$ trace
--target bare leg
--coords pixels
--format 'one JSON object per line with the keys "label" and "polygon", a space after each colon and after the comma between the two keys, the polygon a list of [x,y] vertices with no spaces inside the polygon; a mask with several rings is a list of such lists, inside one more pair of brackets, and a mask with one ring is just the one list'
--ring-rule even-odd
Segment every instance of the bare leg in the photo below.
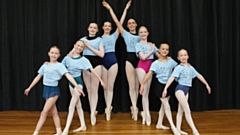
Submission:
{"label": "bare leg", "polygon": [[[111,116],[111,112],[112,108],[111,103],[112,105],[113,92],[114,84],[116,77],[118,69],[118,64],[114,64],[108,71],[103,67],[104,68],[103,71],[104,73],[102,74],[106,73],[107,77],[108,78],[104,77],[102,77],[106,79],[105,80],[104,82],[107,82],[107,87],[104,91],[105,98],[106,104],[107,107],[106,107],[105,111],[106,115],[106,119],[109,120],[110,120]],[[108,72],[105,72],[106,71]]]}
{"label": "bare leg", "polygon": [[138,114],[137,101],[138,96],[139,92],[138,94],[139,83],[136,72],[135,68],[132,66],[130,62],[126,61],[126,74],[128,82],[129,87],[129,91],[130,97],[132,104],[131,111],[132,109],[132,117],[136,122],[138,118],[137,117]]}
{"label": "bare leg", "polygon": [[[55,104],[58,98],[58,96],[57,96],[50,98],[46,100],[43,110],[41,113],[39,120],[37,124],[33,135],[37,135],[45,122],[45,121],[47,117],[48,113]],[[56,128],[58,128],[57,126]],[[60,123],[59,124],[60,126]]]}
{"label": "bare leg", "polygon": [[[91,124],[94,125],[96,124],[96,110],[98,99],[98,93],[99,81],[97,77],[93,74],[87,71],[88,72],[83,72],[84,78],[85,78],[84,81],[86,85],[88,93],[88,95],[90,106],[91,114],[90,116],[91,120]],[[101,76],[102,68],[102,66],[98,66],[94,68],[94,69],[99,76]],[[86,75],[86,79],[85,77]]]}
{"label": "bare leg", "polygon": [[[184,95],[184,92],[180,90],[178,90],[175,94],[179,102],[179,103],[183,110],[185,114],[186,119],[193,132],[194,135],[198,135],[199,134],[196,128],[192,119],[191,114],[190,108],[188,102],[188,97]],[[179,123],[176,125],[180,126],[178,124],[180,123],[176,122]],[[179,120],[178,118],[177,120]]]}
{"label": "bare leg", "polygon": [[51,111],[50,109],[53,119],[56,129],[57,133],[54,135],[61,135],[62,133],[60,122],[60,120],[57,109],[56,104],[54,104],[54,105],[51,109]]}

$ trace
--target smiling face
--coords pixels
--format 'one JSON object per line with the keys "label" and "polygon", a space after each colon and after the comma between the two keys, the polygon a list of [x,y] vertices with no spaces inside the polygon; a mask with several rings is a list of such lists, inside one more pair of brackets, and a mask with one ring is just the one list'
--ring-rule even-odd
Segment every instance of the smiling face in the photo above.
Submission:
{"label": "smiling face", "polygon": [[74,44],[74,48],[76,53],[79,54],[84,50],[84,47],[85,45],[83,41],[80,40],[78,41]]}
{"label": "smiling face", "polygon": [[95,23],[90,23],[88,28],[89,36],[94,37],[98,31],[98,25]]}
{"label": "smiling face", "polygon": [[164,43],[162,44],[161,44],[158,50],[158,51],[162,57],[166,57],[169,53],[169,45],[165,43]]}
{"label": "smiling face", "polygon": [[149,34],[149,33],[146,27],[145,26],[141,26],[139,29],[138,34],[142,40],[146,40]]}
{"label": "smiling face", "polygon": [[54,47],[51,47],[48,53],[49,57],[51,62],[56,62],[57,60],[60,56],[60,51],[56,46],[52,46]]}
{"label": "smiling face", "polygon": [[127,26],[131,33],[131,31],[136,31],[137,24],[135,20],[133,19],[129,19],[127,23]]}
{"label": "smiling face", "polygon": [[189,56],[188,55],[187,51],[184,49],[182,49],[178,51],[178,60],[182,63],[187,63],[188,61]]}
{"label": "smiling face", "polygon": [[102,28],[104,31],[104,33],[108,33],[109,34],[112,29],[112,27],[111,23],[107,21],[108,22],[104,22],[104,26],[103,24]]}

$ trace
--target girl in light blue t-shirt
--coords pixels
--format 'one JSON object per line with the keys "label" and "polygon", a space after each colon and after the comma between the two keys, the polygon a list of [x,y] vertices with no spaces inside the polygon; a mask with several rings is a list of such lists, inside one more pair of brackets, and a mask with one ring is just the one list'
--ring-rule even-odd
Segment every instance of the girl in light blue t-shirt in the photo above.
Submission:
{"label": "girl in light blue t-shirt", "polygon": [[168,57],[169,51],[169,45],[165,43],[162,43],[159,48],[158,51],[160,55],[160,57],[152,63],[152,64],[148,73],[147,73],[142,81],[140,89],[140,94],[144,92],[146,89],[144,86],[147,81],[151,79],[152,75],[152,74],[156,74],[156,77],[158,81],[156,82],[154,90],[155,90],[155,95],[159,98],[162,103],[160,108],[159,113],[158,121],[156,127],[158,129],[169,129],[169,127],[163,126],[163,119],[164,113],[165,113],[169,122],[171,126],[172,132],[173,130],[174,135],[180,135],[173,122],[169,102],[168,102],[170,98],[170,94],[167,95],[167,98],[162,98],[162,93],[164,89],[165,85],[173,70],[176,67],[177,63],[172,59]]}
{"label": "girl in light blue t-shirt", "polygon": [[192,85],[192,79],[196,77],[203,83],[205,84],[209,94],[211,93],[211,89],[207,82],[202,75],[197,72],[188,62],[188,58],[189,58],[187,51],[188,50],[182,49],[178,51],[178,61],[179,59],[181,63],[175,68],[170,78],[169,78],[167,83],[162,94],[162,97],[165,98],[167,94],[167,90],[168,88],[174,80],[175,79],[178,83],[178,84],[175,90],[175,95],[177,99],[179,102],[177,117],[177,128],[180,132],[182,134],[188,134],[182,131],[181,130],[181,125],[183,111],[185,113],[185,117],[188,123],[192,130],[194,135],[199,135],[199,133],[194,124],[191,115],[191,113],[188,102],[188,91],[189,89]]}
{"label": "girl in light blue t-shirt", "polygon": [[130,98],[132,103],[132,106],[130,107],[133,121],[134,119],[136,122],[138,118],[138,114],[137,101],[139,93],[138,92],[139,87],[139,83],[136,72],[136,69],[139,59],[136,55],[135,52],[135,45],[140,41],[140,37],[137,34],[136,28],[137,26],[136,20],[132,18],[128,19],[127,24],[127,26],[129,30],[129,32],[124,29],[122,25],[124,21],[125,17],[130,6],[132,1],[130,0],[129,0],[125,8],[122,16],[120,22],[118,20],[113,10],[109,4],[105,1],[102,2],[103,6],[107,8],[109,11],[115,23],[125,42],[127,51],[126,66],[125,65],[127,79],[128,81]]}
{"label": "girl in light blue t-shirt", "polygon": [[[62,62],[69,72],[74,78],[78,85],[82,88],[83,88],[82,73],[82,71],[86,71],[89,70],[98,78],[101,83],[101,84],[105,89],[105,85],[101,79],[95,71],[92,66],[88,59],[83,56],[81,56],[81,54],[84,48],[84,41],[80,40],[78,40],[74,45],[74,51],[72,56],[65,56]],[[76,92],[73,85],[69,82],[69,86],[72,97],[70,102],[68,115],[66,123],[66,125],[62,134],[62,135],[66,135],[68,134],[70,125],[72,121],[75,109],[75,106],[78,113],[79,118],[81,126],[73,131],[74,132],[86,131],[86,126],[84,117],[84,113],[82,109],[80,98],[80,94]]]}
{"label": "girl in light blue t-shirt", "polygon": [[48,53],[50,60],[47,64],[43,64],[40,68],[37,75],[32,82],[29,87],[25,90],[24,94],[28,96],[28,95],[30,91],[39,81],[42,77],[43,75],[43,83],[44,85],[43,96],[46,100],[45,104],[38,122],[34,132],[33,135],[38,135],[38,134],[44,123],[46,119],[49,112],[51,112],[55,126],[57,131],[56,135],[61,135],[62,133],[59,116],[57,111],[56,102],[58,98],[60,95],[60,91],[58,86],[58,82],[62,77],[64,74],[68,80],[74,85],[80,94],[84,95],[82,89],[78,86],[76,82],[73,78],[68,72],[64,65],[58,62],[57,59],[58,59],[60,55],[60,51],[57,46],[52,46],[54,47],[51,47]]}

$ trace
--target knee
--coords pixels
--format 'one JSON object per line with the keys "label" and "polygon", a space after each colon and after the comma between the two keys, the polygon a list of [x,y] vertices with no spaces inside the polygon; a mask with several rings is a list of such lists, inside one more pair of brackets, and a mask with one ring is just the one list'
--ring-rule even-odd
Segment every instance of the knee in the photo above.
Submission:
{"label": "knee", "polygon": [[51,111],[52,116],[54,116],[58,115],[58,111],[56,110],[52,110],[54,111]]}
{"label": "knee", "polygon": [[47,117],[48,113],[49,112],[43,111],[41,113],[41,117]]}

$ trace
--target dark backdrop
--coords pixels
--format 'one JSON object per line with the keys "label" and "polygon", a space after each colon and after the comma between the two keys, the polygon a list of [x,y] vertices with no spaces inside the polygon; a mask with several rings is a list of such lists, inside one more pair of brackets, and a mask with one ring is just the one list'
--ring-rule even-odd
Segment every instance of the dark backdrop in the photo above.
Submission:
{"label": "dark backdrop", "polygon": [[[206,79],[209,83],[212,89],[212,94],[208,95],[204,85],[199,80],[194,79],[192,88],[190,94],[189,102],[192,110],[197,111],[225,109],[240,109],[240,85],[239,81],[240,57],[240,1],[238,0],[134,0],[133,1],[125,20],[124,26],[126,29],[126,20],[131,17],[135,18],[139,26],[144,25],[149,29],[151,41],[158,45],[163,42],[168,42],[171,48],[170,53],[171,57],[176,60],[177,51],[181,48],[186,48],[189,52],[190,57],[189,61]],[[37,74],[37,71],[42,64],[49,59],[47,55],[50,46],[55,45],[60,46],[62,56],[59,58],[59,62],[71,49],[76,40],[87,34],[87,27],[90,22],[98,22],[100,30],[97,35],[103,34],[101,28],[104,21],[108,20],[112,21],[108,11],[101,4],[101,0],[1,0],[1,18],[0,57],[1,61],[0,72],[0,111],[7,110],[41,110],[44,103],[42,96],[42,80],[33,88],[28,97],[24,96],[23,93]],[[119,70],[115,85],[113,102],[114,112],[128,112],[131,105],[129,95],[125,71],[126,47],[121,37],[117,40],[116,51],[119,66]],[[67,111],[70,99],[70,95],[67,84],[67,80],[64,76],[59,85],[62,95],[57,104],[60,111]],[[120,17],[127,1],[128,0],[108,0],[118,17]],[[160,101],[150,91],[150,110],[155,111],[159,109],[160,105]],[[98,109],[100,113],[104,112],[105,106],[102,87],[99,87],[99,100]],[[88,98],[81,98],[84,110],[89,111]],[[176,110],[177,104],[176,99],[173,97],[170,102],[172,106],[172,110]],[[138,106],[141,108],[140,96]],[[116,28],[115,23],[112,27]]]}

